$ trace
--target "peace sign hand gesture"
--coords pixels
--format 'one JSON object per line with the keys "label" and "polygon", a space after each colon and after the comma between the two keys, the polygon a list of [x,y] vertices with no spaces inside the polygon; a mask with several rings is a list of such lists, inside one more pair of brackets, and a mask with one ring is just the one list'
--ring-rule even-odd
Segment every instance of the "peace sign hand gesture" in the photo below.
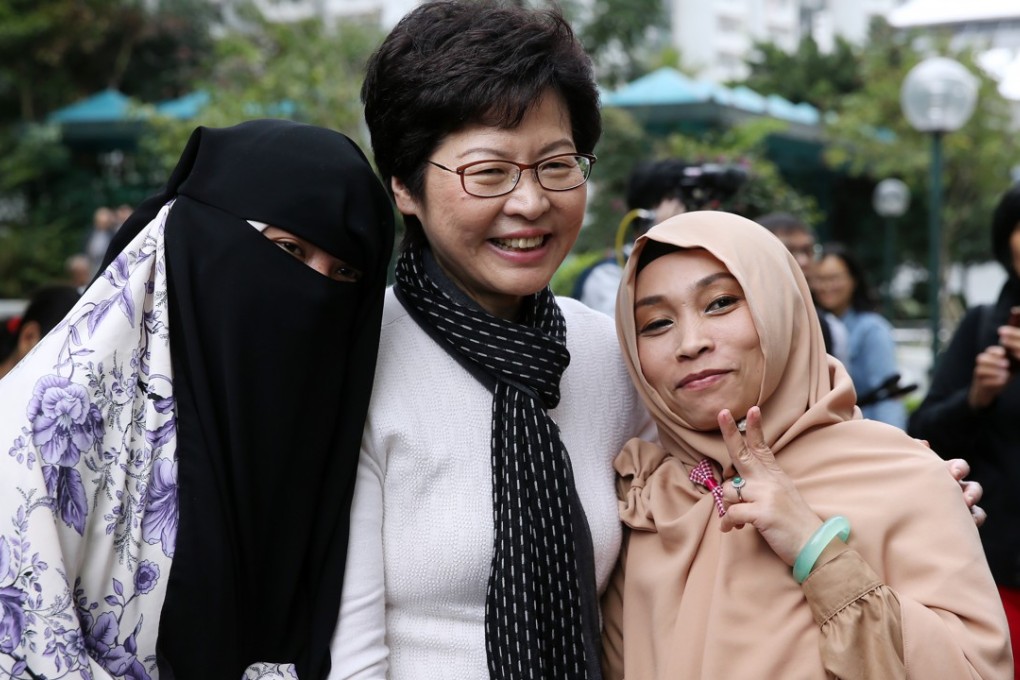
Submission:
{"label": "peace sign hand gesture", "polygon": [[807,504],[784,471],[779,467],[764,438],[761,413],[756,405],[749,409],[746,418],[746,432],[742,435],[729,409],[722,410],[718,416],[719,426],[738,476],[723,483],[723,499],[728,508],[721,525],[723,532],[742,528],[746,523],[754,526],[778,556],[791,567],[799,552],[822,522]]}

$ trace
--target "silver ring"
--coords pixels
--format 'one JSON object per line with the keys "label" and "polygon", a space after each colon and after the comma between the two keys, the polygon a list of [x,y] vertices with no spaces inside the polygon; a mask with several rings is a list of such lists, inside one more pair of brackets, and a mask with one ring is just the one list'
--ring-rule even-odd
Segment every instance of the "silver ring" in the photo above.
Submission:
{"label": "silver ring", "polygon": [[742,490],[746,485],[746,480],[739,476],[735,476],[732,480],[733,487],[737,494],[738,502],[744,502],[742,495]]}

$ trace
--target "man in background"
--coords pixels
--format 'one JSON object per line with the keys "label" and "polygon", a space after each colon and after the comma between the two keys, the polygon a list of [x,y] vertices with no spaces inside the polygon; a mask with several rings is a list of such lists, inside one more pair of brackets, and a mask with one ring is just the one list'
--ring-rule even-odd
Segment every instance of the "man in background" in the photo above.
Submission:
{"label": "man in background", "polygon": [[[755,220],[775,235],[786,246],[797,262],[810,286],[814,267],[820,257],[822,250],[816,239],[813,229],[794,215],[784,212],[773,212],[759,217]],[[846,326],[833,314],[821,308],[816,304],[816,309],[820,319],[827,352],[837,358],[845,365],[849,365],[849,336]]]}

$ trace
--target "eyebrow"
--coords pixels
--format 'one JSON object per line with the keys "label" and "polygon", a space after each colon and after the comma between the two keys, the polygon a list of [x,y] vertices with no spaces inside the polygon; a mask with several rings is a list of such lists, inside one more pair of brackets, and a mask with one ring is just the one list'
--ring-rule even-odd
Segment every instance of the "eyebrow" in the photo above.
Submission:
{"label": "eyebrow", "polygon": [[[573,149],[574,144],[570,138],[563,138],[545,145],[539,149],[537,155],[541,158],[556,151],[557,149],[566,148],[562,153],[570,153]],[[454,157],[458,159],[462,159],[466,156],[477,153],[484,153],[491,154],[495,157],[504,157],[507,155],[506,150],[502,150],[489,147],[472,147]]]}
{"label": "eyebrow", "polygon": [[[730,279],[736,282],[736,278],[728,271],[721,271],[709,275],[699,280],[693,284],[692,288],[699,289],[703,289],[711,285],[720,279]],[[635,308],[648,306],[652,306],[659,304],[665,300],[665,296],[661,295],[650,295],[635,301]]]}

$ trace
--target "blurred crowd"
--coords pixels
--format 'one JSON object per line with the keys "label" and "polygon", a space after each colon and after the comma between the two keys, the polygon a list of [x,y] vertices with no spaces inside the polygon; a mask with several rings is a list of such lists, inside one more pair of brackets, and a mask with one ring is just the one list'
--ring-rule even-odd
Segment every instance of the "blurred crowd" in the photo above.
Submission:
{"label": "blurred crowd", "polygon": [[96,275],[108,247],[115,233],[133,211],[132,205],[122,204],[115,207],[99,206],[94,210],[92,222],[87,229],[79,251],[68,256],[64,265],[64,280],[56,281],[38,288],[31,295],[20,313],[0,317],[0,378],[7,374],[41,339],[61,321]]}

